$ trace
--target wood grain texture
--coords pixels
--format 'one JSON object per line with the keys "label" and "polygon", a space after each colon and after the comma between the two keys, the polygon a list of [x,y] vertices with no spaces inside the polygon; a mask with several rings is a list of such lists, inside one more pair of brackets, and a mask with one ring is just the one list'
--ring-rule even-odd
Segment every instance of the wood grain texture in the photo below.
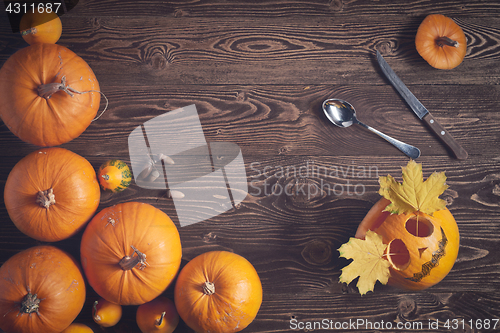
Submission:
{"label": "wood grain texture", "polygon": [[[103,91],[111,101],[108,110],[98,121],[93,122],[81,136],[63,147],[87,143],[93,143],[93,154],[106,156],[115,155],[124,157],[128,155],[127,138],[131,131],[142,123],[166,112],[192,104],[196,105],[207,141],[228,141],[238,144],[246,156],[307,155],[344,155],[373,156],[373,147],[376,147],[376,156],[389,156],[400,153],[397,149],[372,133],[357,125],[345,129],[339,128],[328,122],[321,109],[321,105],[324,99],[335,97],[349,101],[356,109],[360,120],[373,127],[400,140],[416,146],[422,151],[422,156],[441,156],[447,159],[454,159],[453,155],[424,123],[416,117],[399,95],[390,85],[360,87],[355,85],[339,86],[207,86],[119,87],[101,83]],[[500,98],[500,86],[459,85],[455,86],[412,86],[413,92],[432,113],[441,124],[471,155],[478,154],[498,157],[498,147],[487,143],[498,140],[498,129],[499,113],[494,111]],[[19,147],[13,144],[20,141],[3,125],[0,129],[0,139],[5,143],[4,154],[20,155]],[[34,146],[22,145],[24,155],[33,150]],[[368,140],[373,145],[365,145]]]}
{"label": "wood grain texture", "polygon": [[[241,148],[250,193],[244,201],[224,214],[181,228],[175,205],[164,190],[143,189],[133,183],[126,191],[115,194],[103,193],[98,210],[123,202],[136,201],[149,203],[167,213],[179,227],[183,249],[182,266],[197,255],[212,250],[230,250],[247,258],[255,267],[263,283],[264,299],[256,320],[243,332],[295,332],[291,324],[332,320],[333,324],[361,320],[411,325],[415,332],[489,332],[493,330],[469,325],[480,319],[500,319],[500,240],[500,147],[498,102],[500,98],[500,3],[495,0],[482,1],[306,0],[241,0],[151,1],[81,0],[72,12],[62,16],[63,33],[58,43],[68,47],[88,62],[110,102],[108,110],[79,137],[61,146],[87,158],[95,168],[112,157],[131,163],[127,139],[132,130],[157,116],[195,103],[207,142],[233,142]],[[396,148],[358,125],[343,129],[328,123],[321,110],[323,100],[334,97],[348,100],[356,109],[360,120],[383,132],[420,148],[425,178],[435,171],[445,171],[449,188],[442,196],[457,221],[461,235],[459,256],[450,274],[439,284],[423,292],[413,293],[377,284],[374,292],[360,297],[354,283],[348,285],[337,283],[342,269],[349,261],[338,257],[337,248],[353,236],[360,221],[380,197],[378,177],[390,174],[401,180],[401,167],[409,161]],[[419,56],[414,47],[415,30],[426,15],[437,12],[451,17],[464,29],[469,47],[463,64],[450,71],[434,70]],[[460,162],[412,112],[379,70],[374,51],[379,50],[393,69],[446,130],[469,152],[469,158]],[[0,192],[14,164],[38,147],[22,142],[0,122]],[[0,264],[22,249],[41,244],[16,230],[3,203],[0,207]],[[91,319],[91,306],[98,296],[89,286],[86,304],[77,321],[87,323],[97,332],[140,332],[135,323],[135,306],[124,307],[123,318],[115,328],[101,329]],[[0,20],[0,64],[26,44],[18,34],[11,33],[7,20]],[[81,234],[54,244],[78,257]],[[450,330],[442,325],[450,319],[464,320],[459,329]],[[182,320],[176,332],[192,332]],[[429,323],[439,320],[439,329],[429,329]],[[173,299],[172,285],[164,294]],[[399,330],[383,330],[367,327],[368,332]]]}
{"label": "wood grain texture", "polygon": [[245,17],[293,17],[334,15],[344,19],[354,16],[358,17],[378,15],[383,15],[387,17],[396,16],[416,16],[431,11],[439,12],[447,15],[489,17],[500,11],[500,5],[495,0],[472,2],[463,0],[455,1],[422,1],[405,3],[388,0],[377,1],[361,0],[348,1],[342,0],[285,1],[279,0],[261,0],[249,2],[244,0],[231,1],[221,0],[205,0],[184,2],[174,1],[164,1],[160,4],[154,0],[140,1],[129,0],[125,1],[118,1],[80,0],[77,7],[73,11],[74,15],[90,16],[98,14],[105,16],[124,15],[128,16],[141,15],[153,16],[170,15],[177,17],[193,16],[198,17],[224,17],[228,16]]}
{"label": "wood grain texture", "polygon": [[[462,84],[500,84],[500,74],[498,66],[490,66],[491,62],[498,61],[500,52],[500,27],[498,15],[490,18],[470,17],[456,19],[466,34],[469,46],[465,62],[452,71],[439,71],[429,66],[417,53],[414,46],[415,32],[425,16],[394,18],[382,22],[375,17],[336,19],[328,16],[300,18],[300,26],[295,19],[283,18],[270,19],[256,17],[242,24],[241,19],[228,17],[217,18],[133,17],[97,16],[92,19],[67,15],[61,17],[66,30],[58,43],[78,51],[79,55],[88,62],[96,73],[122,85],[161,86],[167,84],[177,85],[196,84],[287,84],[312,85],[320,83],[327,84],[387,84],[375,61],[375,51],[379,50],[403,81],[409,84],[457,84],[457,80]],[[9,25],[4,21],[0,30],[8,36],[0,52],[0,60],[4,61],[15,51],[27,45],[9,33]]]}

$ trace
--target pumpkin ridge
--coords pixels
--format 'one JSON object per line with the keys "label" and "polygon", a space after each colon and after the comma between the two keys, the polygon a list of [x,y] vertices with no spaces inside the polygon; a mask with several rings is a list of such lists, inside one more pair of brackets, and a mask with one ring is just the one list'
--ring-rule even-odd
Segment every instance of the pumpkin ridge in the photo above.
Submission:
{"label": "pumpkin ridge", "polygon": [[[45,117],[47,118],[51,117],[52,121],[56,121],[58,125],[58,127],[57,125],[58,131],[64,130],[64,136],[67,137],[71,137],[70,133],[68,133],[67,125],[66,124],[62,119],[60,113],[55,110],[54,105],[54,101],[49,100],[43,101],[45,103],[46,107],[46,111],[50,110],[50,112],[43,112]],[[48,136],[52,135],[52,133],[47,133]],[[44,140],[45,143],[48,140]],[[46,122],[47,120],[43,121]],[[66,110],[66,108],[63,109]],[[59,112],[62,113],[62,111]]]}
{"label": "pumpkin ridge", "polygon": [[[59,124],[58,131],[64,131],[64,135],[59,134],[58,137],[72,138],[74,136],[69,133],[77,127],[79,132],[82,132],[86,129],[80,130],[83,129],[79,125],[84,123],[87,121],[84,112],[80,112],[79,114],[74,113],[70,113],[69,110],[74,110],[77,106],[81,104],[77,98],[67,96],[71,99],[65,98],[64,101],[64,107],[60,107],[56,110],[53,106],[56,102],[51,98],[45,102],[47,106],[52,112],[51,122],[55,123],[56,122]],[[95,114],[90,114],[94,119]],[[67,120],[62,119],[63,115]],[[68,105],[73,106],[68,108]],[[88,111],[89,107],[85,110]],[[60,100],[58,103],[62,103]],[[67,119],[71,117],[71,120]],[[49,136],[52,133],[48,133]],[[97,115],[97,109],[96,112]]]}
{"label": "pumpkin ridge", "polygon": [[[64,186],[69,185],[69,187],[73,187],[74,183],[70,182],[68,178],[72,177],[75,171],[71,167],[72,172],[66,172],[63,170],[69,169],[69,165],[70,166],[74,167],[74,161],[76,156],[72,155],[71,156],[67,156],[63,159],[58,158],[59,153],[62,153],[61,148],[54,148],[58,150],[51,150],[56,153],[55,158],[57,158],[57,165],[60,169],[54,172],[54,163],[49,160],[47,153],[51,154],[51,151],[45,150],[40,150],[38,156],[44,157],[44,160],[37,159],[37,162],[40,161],[38,165],[40,167],[36,169],[42,169],[45,173],[43,176],[39,175],[40,179],[45,179],[52,178],[52,184],[46,186],[51,188],[66,187]],[[51,177],[47,177],[49,173],[56,176]],[[68,181],[70,184],[63,184]],[[48,190],[46,189],[40,189],[41,191]],[[78,163],[79,162],[83,162],[81,159]],[[52,166],[48,166],[49,163]],[[65,177],[60,176],[64,175]],[[77,169],[80,170],[81,168]]]}
{"label": "pumpkin ridge", "polygon": [[[148,244],[146,239],[149,235],[154,224],[157,220],[162,219],[162,226],[166,227],[163,221],[164,216],[162,211],[158,210],[158,211],[154,210],[152,216],[147,216],[148,223],[148,227],[142,228],[142,234],[139,236],[135,236],[137,239],[137,244]],[[135,212],[134,222],[141,220],[139,215],[141,215],[138,208]],[[140,223],[134,223],[134,235],[137,235],[137,229],[136,227],[140,224],[144,223],[144,217]],[[150,248],[158,245],[150,245],[149,248]],[[128,244],[131,245],[136,245],[132,244]]]}
{"label": "pumpkin ridge", "polygon": [[145,274],[143,270],[135,269],[131,269],[128,273],[132,274],[136,280],[137,279],[144,284],[143,285],[142,288],[147,288],[151,290],[153,290],[157,293],[161,294],[164,290],[156,287],[154,281],[158,279],[154,279],[148,278],[148,274]]}
{"label": "pumpkin ridge", "polygon": [[[236,260],[235,258],[231,258],[229,263],[226,255],[225,257],[221,251],[211,260],[209,264],[205,265],[204,268],[205,268],[203,273],[206,281],[211,282],[215,284],[220,278],[223,274]],[[213,267],[218,267],[217,272],[208,272],[207,269],[213,270]],[[225,262],[221,267],[220,262]]]}
{"label": "pumpkin ridge", "polygon": [[[99,232],[95,232],[94,234],[99,241],[100,241],[102,245],[104,245],[107,249],[109,251],[115,256],[118,261],[124,256],[123,253],[118,253],[115,248],[109,244],[108,245],[108,240],[110,241],[107,236],[106,232],[103,230],[98,230],[101,228],[93,227]],[[116,236],[116,232],[110,232],[115,236],[113,242],[116,242],[117,245],[122,243],[120,241]],[[116,228],[110,224],[104,226],[104,229],[105,228],[111,227]],[[101,219],[101,222],[105,222],[103,221]],[[102,233],[100,232],[99,231],[102,231]]]}
{"label": "pumpkin ridge", "polygon": [[35,104],[38,103],[36,96],[32,99],[32,103],[27,107],[23,109],[26,110],[22,113],[22,117],[18,117],[19,114],[14,115],[10,118],[12,119],[16,119],[17,120],[16,125],[13,129],[18,135],[20,130],[20,128],[22,132],[23,126],[21,125],[23,125],[27,122],[26,118],[32,115],[30,113],[31,107],[35,108]]}
{"label": "pumpkin ridge", "polygon": [[[108,248],[115,255],[118,261],[127,255],[126,240],[126,235],[124,223],[123,214],[121,210],[118,212],[114,211],[110,214],[106,213],[100,218],[99,222],[95,222],[104,224],[103,228],[98,223],[95,228],[95,234]],[[114,220],[114,224],[110,223],[110,219]],[[122,233],[120,237],[116,234],[119,232]],[[106,228],[112,228],[111,231],[107,231]],[[113,244],[108,244],[108,241],[112,243]]]}
{"label": "pumpkin ridge", "polygon": [[[35,85],[39,82],[38,78],[33,74],[34,71],[26,67],[26,63],[27,64],[31,65],[31,63],[20,61],[20,59],[16,58],[14,58],[14,62],[15,60],[17,66],[21,67],[24,72],[24,73],[21,74],[25,74],[29,76],[31,82]],[[14,80],[15,81],[22,77],[22,75],[12,73]],[[26,48],[19,51],[25,53],[26,53]],[[15,68],[17,67],[12,65],[8,67],[11,68]]]}
{"label": "pumpkin ridge", "polygon": [[[150,212],[147,216],[141,216],[141,212],[142,204],[139,204],[134,211],[134,216],[133,221],[135,221],[133,225],[134,232],[134,236],[137,240],[135,245],[133,244],[128,244],[130,242],[126,242],[129,246],[132,245],[136,246],[136,244],[143,244],[148,242],[145,240],[148,235],[153,224],[158,218],[158,214],[154,210],[152,216],[150,216]],[[138,235],[137,230],[139,225],[144,223],[144,220],[147,220],[148,225],[143,228],[138,228],[142,231],[140,235]],[[136,221],[141,221],[140,224]],[[147,252],[146,255],[147,257]]]}
{"label": "pumpkin ridge", "polygon": [[[33,191],[34,193],[32,194],[34,194],[41,190],[39,186],[38,185],[38,181],[35,180],[32,174],[29,169],[29,165],[27,164],[23,164],[22,166],[22,170],[19,170],[18,173],[20,175],[26,176],[28,185],[31,187],[30,192]],[[24,194],[24,193],[28,192],[29,193],[28,191],[24,192],[25,191],[18,191]],[[36,162],[36,158],[34,162],[35,164]],[[38,167],[37,169],[37,175],[38,173]],[[15,172],[17,171],[11,171],[12,172],[10,173]],[[14,174],[15,177],[18,174]],[[38,176],[37,179],[41,179]]]}

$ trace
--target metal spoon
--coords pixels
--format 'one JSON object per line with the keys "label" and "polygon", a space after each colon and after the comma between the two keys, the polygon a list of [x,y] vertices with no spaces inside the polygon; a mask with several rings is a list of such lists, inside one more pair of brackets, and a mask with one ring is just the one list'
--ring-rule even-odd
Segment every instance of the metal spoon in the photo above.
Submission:
{"label": "metal spoon", "polygon": [[396,147],[405,154],[411,158],[415,159],[420,156],[420,149],[402,142],[384,134],[381,132],[361,122],[357,119],[354,107],[347,102],[339,99],[328,99],[323,102],[323,110],[327,118],[334,124],[340,127],[348,127],[355,123],[364,127],[378,135],[394,145]]}

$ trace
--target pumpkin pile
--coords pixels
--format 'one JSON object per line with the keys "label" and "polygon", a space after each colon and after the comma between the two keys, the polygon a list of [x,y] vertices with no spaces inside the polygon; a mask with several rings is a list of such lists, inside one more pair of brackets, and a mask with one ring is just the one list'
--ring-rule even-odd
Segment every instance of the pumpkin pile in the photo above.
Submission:
{"label": "pumpkin pile", "polygon": [[[124,191],[130,184],[132,175],[125,161],[113,159],[104,162],[97,171],[85,158],[64,148],[55,147],[78,137],[95,118],[100,102],[99,84],[92,70],[84,60],[68,49],[57,44],[62,30],[60,18],[52,13],[28,13],[21,20],[22,37],[31,45],[12,55],[0,70],[0,117],[10,130],[23,141],[43,147],[22,158],[12,169],[5,184],[4,199],[8,214],[16,227],[28,236],[42,242],[57,242],[74,236],[84,229],[80,245],[80,262],[53,245],[41,245],[23,251],[13,256],[0,267],[0,329],[10,332],[93,332],[90,327],[74,321],[81,311],[86,297],[84,275],[89,284],[100,297],[93,305],[91,315],[94,322],[103,327],[115,326],[122,319],[122,306],[137,306],[136,322],[142,332],[172,333],[182,317],[187,325],[201,332],[238,332],[254,320],[262,300],[262,286],[256,271],[248,261],[237,254],[226,252],[209,252],[194,259],[179,273],[182,254],[180,236],[176,226],[164,212],[146,203],[128,202],[105,208],[96,214],[101,199],[101,189],[113,193]],[[162,295],[176,278],[176,303]],[[198,303],[196,297],[203,294],[203,303]]]}

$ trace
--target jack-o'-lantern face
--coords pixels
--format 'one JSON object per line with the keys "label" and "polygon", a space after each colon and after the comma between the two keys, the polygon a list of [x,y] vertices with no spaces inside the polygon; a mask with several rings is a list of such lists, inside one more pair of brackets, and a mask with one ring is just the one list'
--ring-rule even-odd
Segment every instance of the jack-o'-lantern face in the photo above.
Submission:
{"label": "jack-o'-lantern face", "polygon": [[410,214],[390,215],[381,212],[387,204],[382,201],[376,204],[372,209],[377,211],[367,213],[368,220],[361,222],[363,226],[374,231],[382,237],[384,243],[388,244],[386,251],[387,258],[391,264],[391,276],[389,284],[412,290],[420,290],[431,286],[442,280],[450,271],[458,255],[459,241],[459,234],[457,224],[448,209],[437,211],[432,216],[419,212]]}

